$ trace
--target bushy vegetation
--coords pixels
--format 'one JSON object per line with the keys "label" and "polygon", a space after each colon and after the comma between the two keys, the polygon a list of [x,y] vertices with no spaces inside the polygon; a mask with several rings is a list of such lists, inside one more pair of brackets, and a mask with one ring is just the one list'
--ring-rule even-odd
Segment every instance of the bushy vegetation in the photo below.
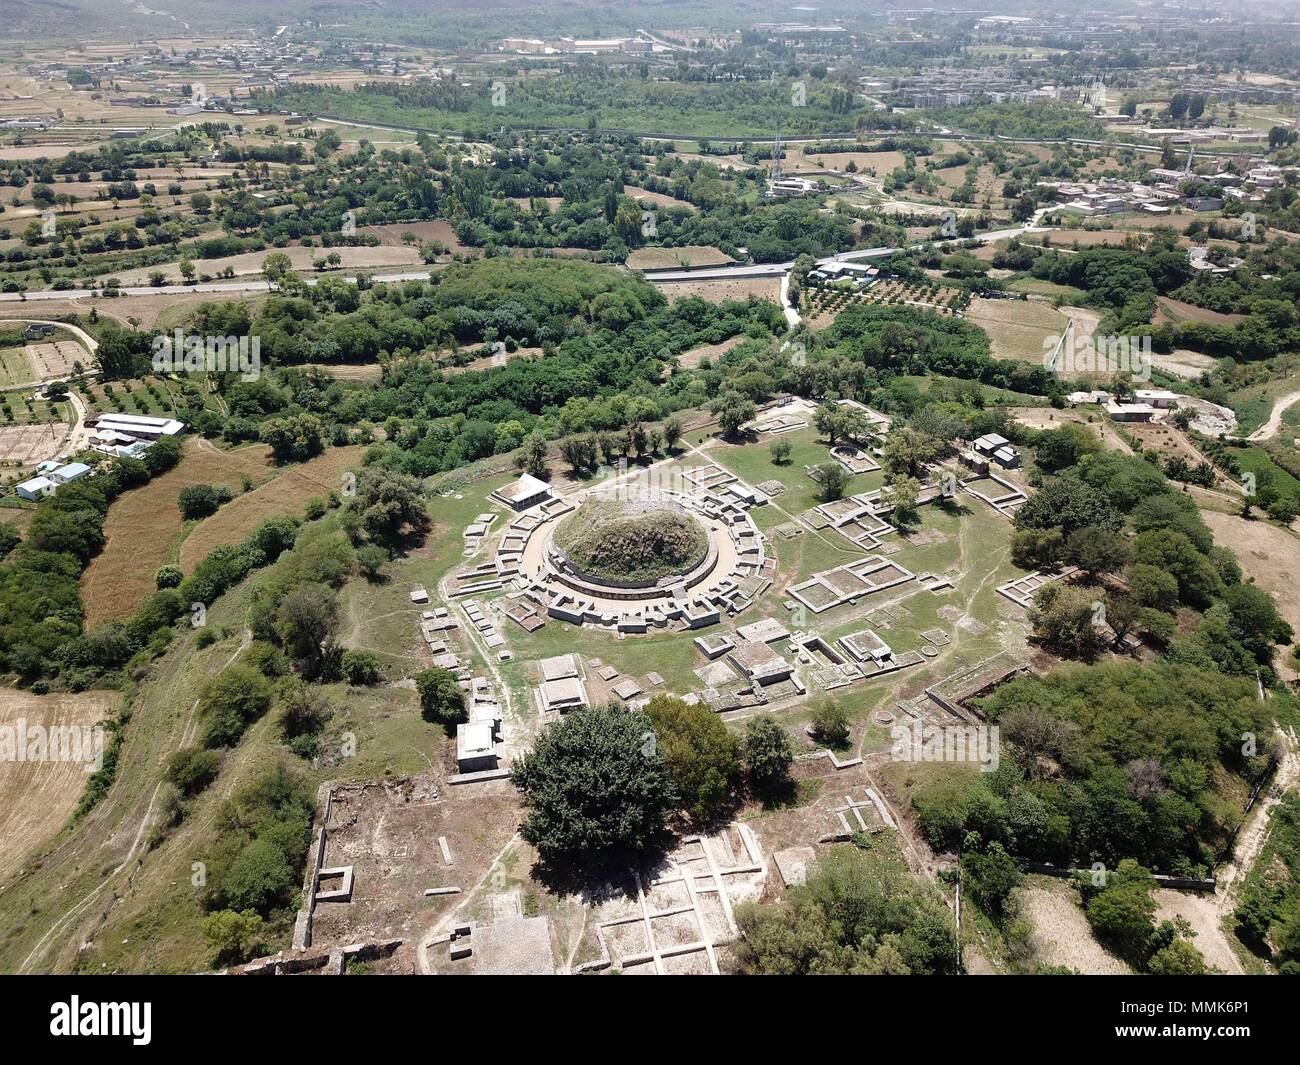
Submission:
{"label": "bushy vegetation", "polygon": [[1003,686],[981,704],[982,711],[999,727],[1004,754],[996,773],[950,775],[918,788],[912,799],[929,842],[941,849],[955,848],[971,830],[1022,858],[1061,864],[1102,862],[1113,869],[1126,856],[1162,872],[1204,876],[1239,819],[1244,789],[1264,770],[1270,721],[1250,682],[1184,664],[1123,662],[1083,666],[1061,666],[1044,676],[1021,677]]}
{"label": "bushy vegetation", "polygon": [[931,884],[911,874],[901,860],[875,849],[863,851],[854,847],[838,847],[829,852],[810,873],[806,885],[792,888],[783,902],[763,905],[748,903],[736,908],[736,918],[741,934],[735,948],[736,972],[757,975],[930,975],[954,973],[958,962],[956,937],[951,914]]}
{"label": "bushy vegetation", "polygon": [[1284,796],[1269,814],[1269,838],[1242,888],[1240,900],[1233,914],[1237,934],[1252,950],[1278,964],[1283,973],[1300,975],[1300,796],[1293,793]]}
{"label": "bushy vegetation", "polygon": [[[221,807],[218,839],[208,868],[205,904],[211,914],[228,915],[205,923],[204,930],[215,950],[217,963],[246,960],[262,926],[246,917],[237,922],[228,914],[251,915],[282,925],[289,920],[290,907],[299,888],[309,840],[313,810],[311,795],[303,780],[278,763],[237,790]],[[237,931],[222,925],[239,925]]]}

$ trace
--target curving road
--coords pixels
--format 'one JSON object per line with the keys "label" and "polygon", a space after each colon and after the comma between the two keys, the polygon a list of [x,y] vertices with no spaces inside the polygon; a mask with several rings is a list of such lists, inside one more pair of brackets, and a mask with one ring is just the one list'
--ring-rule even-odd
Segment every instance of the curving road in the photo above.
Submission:
{"label": "curving road", "polygon": [[1250,434],[1247,439],[1251,441],[1258,441],[1267,439],[1277,434],[1280,429],[1283,416],[1288,408],[1300,401],[1300,392],[1293,392],[1279,398],[1275,403],[1270,416],[1265,424]]}

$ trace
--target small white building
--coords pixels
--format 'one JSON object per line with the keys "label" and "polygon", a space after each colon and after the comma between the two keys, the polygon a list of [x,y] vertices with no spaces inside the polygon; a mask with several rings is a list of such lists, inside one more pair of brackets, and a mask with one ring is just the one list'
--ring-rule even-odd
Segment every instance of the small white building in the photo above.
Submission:
{"label": "small white building", "polygon": [[1106,412],[1111,419],[1118,422],[1150,422],[1156,413],[1156,408],[1147,403],[1120,403],[1112,400],[1106,403]]}
{"label": "small white building", "polygon": [[470,722],[457,725],[456,737],[458,770],[463,773],[488,771],[497,769],[497,758],[492,726],[486,722]]}
{"label": "small white building", "polygon": [[547,501],[551,497],[550,488],[546,483],[529,474],[523,474],[515,481],[493,492],[492,497],[516,511],[523,511]]}
{"label": "small white building", "polygon": [[92,472],[90,467],[83,463],[75,462],[57,467],[48,474],[49,479],[59,485],[67,484],[87,476]]}
{"label": "small white building", "polygon": [[1144,389],[1136,389],[1133,393],[1138,404],[1145,404],[1158,409],[1169,409],[1175,407],[1180,397],[1179,394],[1166,390]]}
{"label": "small white building", "polygon": [[44,476],[37,476],[18,484],[15,489],[18,496],[24,500],[36,501],[54,493],[57,487],[55,482]]}
{"label": "small white building", "polygon": [[992,454],[992,460],[1004,469],[1013,469],[1021,466],[1021,460],[1018,451],[1013,447],[1008,445],[999,448]]}

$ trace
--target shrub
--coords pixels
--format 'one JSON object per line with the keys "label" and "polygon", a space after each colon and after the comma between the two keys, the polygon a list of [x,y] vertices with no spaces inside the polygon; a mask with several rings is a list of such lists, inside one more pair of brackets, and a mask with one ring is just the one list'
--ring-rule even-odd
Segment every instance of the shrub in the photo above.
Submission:
{"label": "shrub", "polygon": [[274,678],[283,676],[289,672],[290,665],[287,656],[275,645],[265,641],[257,640],[250,645],[244,656],[246,663],[267,677]]}
{"label": "shrub", "polygon": [[204,722],[203,743],[208,748],[231,746],[238,742],[247,726],[265,712],[271,701],[271,686],[263,675],[247,665],[236,663],[225,668],[204,686],[199,696],[199,713]]}
{"label": "shrub", "polygon": [[819,741],[833,747],[841,747],[848,743],[850,733],[848,712],[842,704],[832,698],[824,703],[814,714],[812,721],[814,733]]}
{"label": "shrub", "polygon": [[355,686],[368,686],[380,683],[383,677],[378,656],[372,652],[364,650],[349,650],[343,654],[341,662],[342,672],[348,683]]}
{"label": "shrub", "polygon": [[187,520],[198,520],[215,513],[220,506],[232,498],[231,490],[223,485],[217,486],[205,484],[183,486],[178,495],[178,503],[182,516]]}
{"label": "shrub", "polygon": [[177,751],[170,758],[164,773],[165,779],[175,785],[183,797],[190,797],[205,789],[215,778],[220,766],[221,757],[217,752],[196,747],[187,747]]}
{"label": "shrub", "polygon": [[238,912],[231,910],[222,910],[206,915],[201,926],[201,932],[212,951],[211,961],[214,967],[238,964],[251,960],[263,949],[261,941],[263,922],[261,917],[251,909]]}

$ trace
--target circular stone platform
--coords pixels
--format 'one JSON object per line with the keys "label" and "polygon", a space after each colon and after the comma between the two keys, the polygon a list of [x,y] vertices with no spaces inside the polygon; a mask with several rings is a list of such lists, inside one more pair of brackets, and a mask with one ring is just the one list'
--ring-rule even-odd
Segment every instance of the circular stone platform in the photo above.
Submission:
{"label": "circular stone platform", "polygon": [[521,519],[511,529],[519,535],[518,586],[556,619],[638,633],[675,624],[694,629],[745,609],[770,579],[765,540],[741,505],[706,494],[621,489],[615,493],[593,492],[564,500],[560,507]]}
{"label": "circular stone platform", "polygon": [[653,588],[677,582],[700,566],[709,554],[710,541],[708,531],[695,516],[671,499],[657,498],[625,500],[591,500],[556,525],[551,542],[552,559],[560,568],[567,569],[587,583],[623,589]]}

